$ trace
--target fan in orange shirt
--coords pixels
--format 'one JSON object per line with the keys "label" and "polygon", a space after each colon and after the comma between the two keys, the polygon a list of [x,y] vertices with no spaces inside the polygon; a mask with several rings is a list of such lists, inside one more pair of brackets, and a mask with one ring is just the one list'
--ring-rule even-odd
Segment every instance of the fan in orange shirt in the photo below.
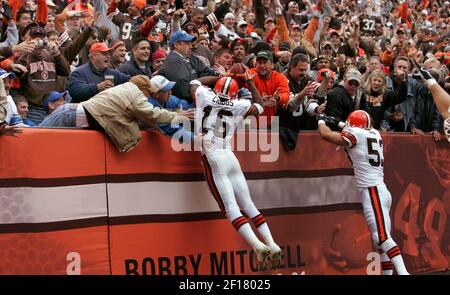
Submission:
{"label": "fan in orange shirt", "polygon": [[[269,128],[272,122],[272,118],[275,114],[278,107],[286,108],[289,101],[290,92],[288,80],[284,75],[273,70],[273,53],[270,51],[262,50],[257,53],[256,58],[256,67],[250,71],[255,74],[254,81],[256,87],[261,94],[264,102],[264,111],[260,116],[266,116]],[[259,127],[267,127],[259,125]]]}

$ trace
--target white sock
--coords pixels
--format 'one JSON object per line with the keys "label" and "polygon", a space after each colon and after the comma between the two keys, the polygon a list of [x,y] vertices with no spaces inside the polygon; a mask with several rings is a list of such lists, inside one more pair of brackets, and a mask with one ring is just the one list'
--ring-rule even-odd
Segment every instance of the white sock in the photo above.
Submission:
{"label": "white sock", "polygon": [[393,273],[394,266],[392,262],[390,260],[386,253],[382,252],[384,253],[381,253],[381,264],[382,274],[385,275],[392,275]]}
{"label": "white sock", "polygon": [[393,238],[388,238],[381,246],[382,250],[386,253],[389,258],[394,265],[398,275],[409,275],[408,271],[407,271],[399,248],[396,243],[391,239]]}
{"label": "white sock", "polygon": [[247,219],[242,216],[240,216],[232,221],[233,226],[237,231],[246,241],[250,246],[254,249],[258,248],[264,245],[257,237],[253,231],[250,225],[247,220]]}
{"label": "white sock", "polygon": [[272,251],[279,251],[280,249],[279,247],[274,241],[267,223],[264,217],[260,214],[257,215],[251,219],[253,223],[257,229],[258,232],[262,238],[264,242],[271,250]]}

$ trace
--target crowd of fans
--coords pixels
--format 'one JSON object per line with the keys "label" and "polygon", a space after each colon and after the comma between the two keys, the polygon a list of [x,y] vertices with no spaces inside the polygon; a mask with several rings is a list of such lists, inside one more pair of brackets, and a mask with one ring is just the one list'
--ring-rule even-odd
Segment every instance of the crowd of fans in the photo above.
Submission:
{"label": "crowd of fans", "polygon": [[[230,71],[237,62],[243,64],[255,74],[254,82],[264,101],[264,112],[259,117],[267,117],[269,129],[274,116],[279,116],[280,132],[286,141],[296,137],[299,130],[317,130],[316,115],[324,113],[344,122],[354,109],[363,109],[373,117],[373,127],[383,131],[410,132],[417,134],[431,133],[436,141],[441,139],[442,121],[429,91],[410,62],[412,58],[428,70],[446,91],[450,92],[450,2],[441,0],[252,0],[34,0],[2,0],[0,10],[3,21],[0,42],[0,73],[5,91],[0,91],[0,120],[11,126],[52,126],[46,118],[53,112],[67,103],[82,103],[115,86],[124,85],[134,76],[144,75],[150,78],[152,86],[146,94],[150,103],[159,108],[178,109],[192,108],[194,102],[189,87],[190,81],[203,77],[236,75]],[[163,78],[176,83],[168,90],[160,85]],[[164,125],[162,131],[172,135],[174,130]],[[295,140],[286,146],[290,148],[295,147]]]}

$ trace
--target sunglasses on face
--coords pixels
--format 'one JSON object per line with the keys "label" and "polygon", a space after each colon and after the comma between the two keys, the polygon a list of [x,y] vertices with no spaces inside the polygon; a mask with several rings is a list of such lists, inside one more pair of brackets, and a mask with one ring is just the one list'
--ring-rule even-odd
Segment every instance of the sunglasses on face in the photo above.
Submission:
{"label": "sunglasses on face", "polygon": [[359,87],[359,82],[358,82],[354,80],[350,80],[349,82],[348,80],[348,84],[351,86]]}

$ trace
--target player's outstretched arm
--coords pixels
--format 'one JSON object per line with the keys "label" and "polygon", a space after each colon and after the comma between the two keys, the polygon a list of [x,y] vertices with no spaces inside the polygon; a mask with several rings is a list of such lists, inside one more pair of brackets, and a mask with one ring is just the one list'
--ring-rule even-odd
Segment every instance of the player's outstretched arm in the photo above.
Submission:
{"label": "player's outstretched arm", "polygon": [[411,58],[410,61],[418,70],[424,81],[427,87],[430,91],[433,97],[435,103],[440,113],[444,120],[450,118],[450,96],[436,81],[428,70],[424,68],[419,66],[416,61]]}
{"label": "player's outstretched arm", "polygon": [[348,144],[341,135],[341,134],[335,131],[332,131],[326,124],[324,120],[319,119],[318,124],[318,128],[321,138],[331,143],[335,144],[339,146],[348,146]]}
{"label": "player's outstretched arm", "polygon": [[[432,95],[436,105],[440,113],[444,120],[450,118],[450,95],[437,83],[431,83],[433,84],[428,87],[430,91]],[[428,82],[427,85],[428,86]]]}

